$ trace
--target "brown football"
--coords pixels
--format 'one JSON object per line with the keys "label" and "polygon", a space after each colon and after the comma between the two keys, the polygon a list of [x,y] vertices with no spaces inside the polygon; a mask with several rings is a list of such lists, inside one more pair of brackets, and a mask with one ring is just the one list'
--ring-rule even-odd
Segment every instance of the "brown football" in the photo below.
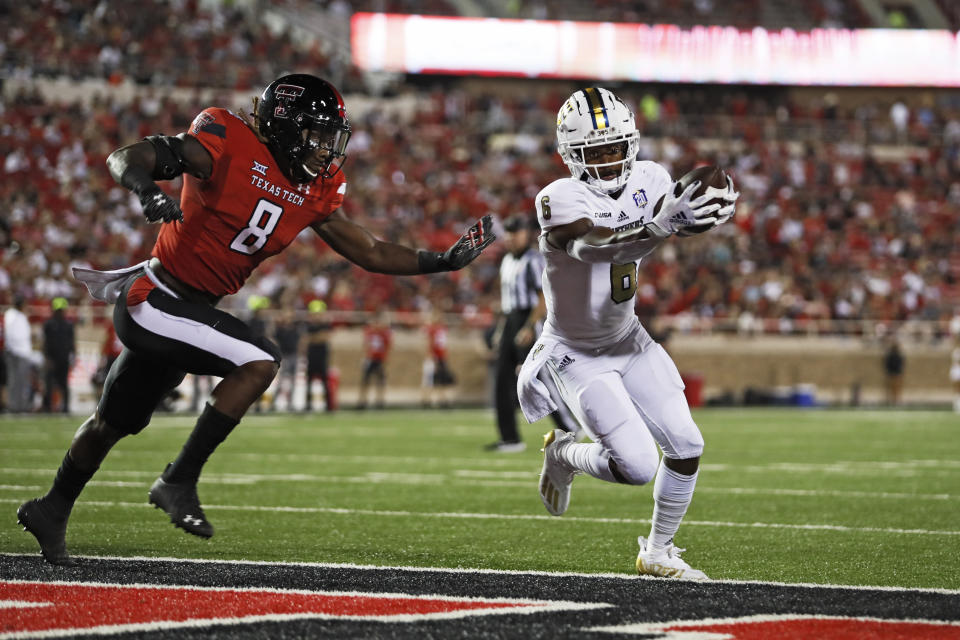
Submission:
{"label": "brown football", "polygon": [[[679,196],[692,182],[700,181],[701,185],[693,192],[693,199],[703,195],[708,187],[727,188],[727,177],[725,173],[718,165],[706,165],[694,169],[680,178],[675,186],[675,196]],[[683,237],[699,234],[714,228],[714,225],[704,225],[700,227],[690,227],[676,234]],[[718,203],[723,204],[722,200],[716,199],[708,204]]]}

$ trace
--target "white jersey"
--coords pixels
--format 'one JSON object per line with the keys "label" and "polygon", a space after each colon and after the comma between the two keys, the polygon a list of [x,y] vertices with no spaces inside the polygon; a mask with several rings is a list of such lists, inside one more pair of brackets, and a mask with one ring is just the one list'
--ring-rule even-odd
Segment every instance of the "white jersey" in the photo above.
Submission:
{"label": "white jersey", "polygon": [[[574,259],[563,249],[558,249],[549,244],[544,233],[540,238],[540,249],[546,260],[543,288],[547,309],[547,317],[543,334],[554,337],[564,343],[599,347],[619,342],[638,325],[634,309],[634,299],[637,287],[637,262],[618,265],[607,263],[587,263]],[[557,180],[542,190],[535,198],[538,220],[543,231],[585,218],[589,219],[596,225],[620,231],[638,228],[652,219],[654,205],[671,187],[673,182],[668,172],[659,164],[649,161],[637,161],[623,190],[617,200],[592,189],[584,182],[569,178]]]}

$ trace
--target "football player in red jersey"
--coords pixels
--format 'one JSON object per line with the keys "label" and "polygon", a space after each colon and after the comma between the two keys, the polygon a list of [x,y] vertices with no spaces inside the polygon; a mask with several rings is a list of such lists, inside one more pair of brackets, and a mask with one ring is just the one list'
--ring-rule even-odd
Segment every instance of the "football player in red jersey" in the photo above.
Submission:
{"label": "football player in red jersey", "polygon": [[358,405],[359,409],[366,409],[368,405],[368,392],[371,380],[375,383],[375,394],[374,407],[380,409],[385,408],[386,378],[385,364],[392,345],[392,333],[388,316],[385,312],[380,312],[372,323],[368,324],[364,329],[363,337],[365,356],[362,368]]}
{"label": "football player in red jersey", "polygon": [[440,308],[434,308],[430,312],[424,327],[427,339],[427,356],[424,362],[422,385],[422,403],[424,407],[437,406],[444,408],[451,408],[450,391],[456,380],[447,363],[448,347],[448,328]]}
{"label": "football player in red jersey", "polygon": [[[78,429],[48,494],[20,505],[17,518],[38,540],[44,557],[53,564],[73,564],[65,545],[66,525],[75,500],[112,447],[123,437],[143,430],[161,399],[181,382],[186,373],[222,377],[181,452],[150,488],[149,501],[169,514],[173,524],[196,536],[210,537],[214,532],[199,503],[196,487],[203,464],[275,378],[280,358],[278,347],[264,337],[255,337],[246,323],[215,307],[222,296],[235,293],[261,261],[282,251],[305,227],[311,227],[327,244],[350,261],[372,272],[409,275],[461,269],[473,261],[492,240],[490,216],[480,219],[446,252],[423,251],[380,240],[341,211],[347,181],[342,168],[351,131],[341,95],[330,83],[308,74],[284,75],[270,84],[256,101],[250,119],[216,107],[201,111],[187,132],[174,137],[155,135],[112,152],[106,163],[115,180],[138,195],[147,221],[163,223],[149,261],[112,273],[77,269],[74,274],[100,299],[116,302],[113,321],[125,349],[110,368],[96,412]],[[179,207],[155,182],[185,176]]]}

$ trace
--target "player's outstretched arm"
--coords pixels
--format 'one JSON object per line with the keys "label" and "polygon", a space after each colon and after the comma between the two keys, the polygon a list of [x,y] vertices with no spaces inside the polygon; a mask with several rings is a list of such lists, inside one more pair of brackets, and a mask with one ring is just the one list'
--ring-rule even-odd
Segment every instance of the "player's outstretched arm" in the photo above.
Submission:
{"label": "player's outstretched arm", "polygon": [[336,251],[352,262],[369,271],[394,275],[410,275],[458,270],[472,262],[496,238],[492,233],[492,222],[490,216],[484,216],[473,225],[446,252],[434,252],[415,249],[402,245],[377,239],[365,228],[347,218],[342,211],[338,210],[321,222],[312,226],[323,240]]}
{"label": "player's outstretched arm", "polygon": [[183,220],[179,206],[161,190],[155,181],[172,179],[186,172],[200,178],[210,177],[213,168],[211,156],[198,140],[188,135],[182,134],[176,137],[154,136],[116,150],[107,158],[108,170],[116,182],[137,194],[142,206],[144,215],[149,222]]}
{"label": "player's outstretched arm", "polygon": [[608,228],[595,226],[591,220],[582,218],[573,222],[550,229],[547,233],[547,242],[557,248],[565,251],[572,257],[583,262],[594,263],[612,263],[619,264],[638,260],[653,251],[663,240],[652,234],[644,227],[621,232],[615,232]]}

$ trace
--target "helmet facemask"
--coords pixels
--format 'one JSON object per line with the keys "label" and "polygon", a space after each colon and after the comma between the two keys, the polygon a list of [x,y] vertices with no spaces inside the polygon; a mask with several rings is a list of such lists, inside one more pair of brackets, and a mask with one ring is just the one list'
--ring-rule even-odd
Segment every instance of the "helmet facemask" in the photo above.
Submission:
{"label": "helmet facemask", "polygon": [[[559,111],[557,128],[558,152],[570,171],[573,178],[587,182],[593,188],[606,193],[615,192],[623,188],[630,176],[639,147],[639,134],[636,129],[633,113],[620,99],[605,89],[590,88],[573,94]],[[608,145],[622,145],[623,154],[619,160],[612,162],[598,162],[594,159],[600,148]],[[610,172],[612,167],[618,172]]]}
{"label": "helmet facemask", "polygon": [[[318,120],[310,128],[305,128],[300,132],[303,140],[302,150],[291,165],[298,165],[311,180],[318,177],[329,178],[335,175],[340,169],[346,157],[346,149],[351,133],[350,127],[345,123],[337,123],[330,120]],[[319,157],[319,162],[311,162],[315,156]]]}
{"label": "helmet facemask", "polygon": [[[308,115],[302,113],[287,121],[276,119],[273,127],[281,131],[270,131],[266,133],[272,152],[289,178],[300,185],[312,182],[319,177],[325,179],[334,176],[340,169],[346,157],[346,147],[351,134],[350,128],[346,121],[336,122],[330,119],[315,119]],[[313,156],[320,150],[326,151],[319,162],[312,162]]]}

